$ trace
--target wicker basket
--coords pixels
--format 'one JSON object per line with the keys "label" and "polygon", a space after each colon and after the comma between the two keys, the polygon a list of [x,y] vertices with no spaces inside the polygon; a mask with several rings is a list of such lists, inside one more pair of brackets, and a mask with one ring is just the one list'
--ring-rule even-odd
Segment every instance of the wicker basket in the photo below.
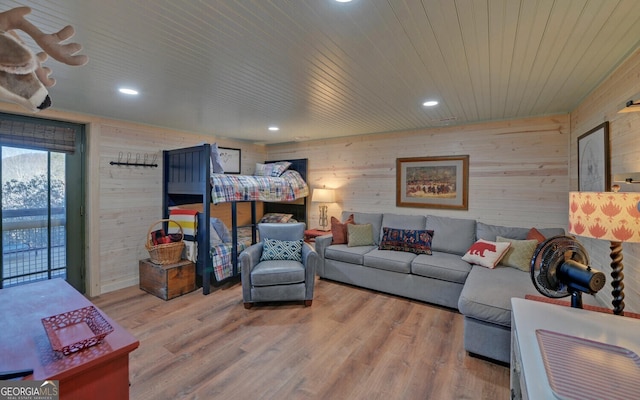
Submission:
{"label": "wicker basket", "polygon": [[[150,261],[155,264],[159,264],[163,265],[176,263],[181,260],[182,254],[184,247],[184,234],[181,225],[176,221],[169,219],[163,219],[155,222],[150,226],[147,235],[147,240],[145,246],[149,253]],[[165,222],[171,222],[176,224],[180,231],[181,237],[180,241],[170,243],[153,245],[151,234],[153,226]]]}

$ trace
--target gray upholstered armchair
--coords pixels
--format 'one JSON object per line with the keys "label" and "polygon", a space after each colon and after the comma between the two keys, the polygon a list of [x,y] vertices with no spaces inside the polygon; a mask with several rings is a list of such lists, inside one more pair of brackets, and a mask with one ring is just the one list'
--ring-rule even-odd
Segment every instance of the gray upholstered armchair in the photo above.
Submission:
{"label": "gray upholstered armchair", "polygon": [[313,247],[303,241],[305,225],[301,223],[260,223],[258,227],[260,242],[253,245],[243,251],[240,256],[242,269],[241,276],[244,306],[248,309],[252,307],[253,303],[277,301],[304,301],[305,306],[312,305],[316,269],[320,259]]}

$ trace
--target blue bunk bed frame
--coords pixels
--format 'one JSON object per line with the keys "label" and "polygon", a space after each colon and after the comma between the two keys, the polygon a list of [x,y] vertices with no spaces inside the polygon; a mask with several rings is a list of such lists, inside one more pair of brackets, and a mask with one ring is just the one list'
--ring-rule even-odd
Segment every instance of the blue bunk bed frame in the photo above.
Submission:
{"label": "blue bunk bed frame", "polygon": [[[211,144],[204,144],[199,146],[163,151],[163,218],[169,218],[169,207],[190,204],[202,203],[202,212],[198,212],[198,224],[196,236],[198,244],[198,253],[196,265],[196,275],[202,286],[204,295],[208,295],[211,291],[211,284],[215,281],[222,285],[215,279],[210,251],[210,226],[209,221],[211,217],[210,205],[212,201],[211,192],[211,177],[210,164]],[[306,222],[307,212],[307,197],[297,203],[285,202],[264,202],[264,213],[273,212],[280,212],[293,214],[293,218],[301,222]],[[237,250],[237,202],[231,202],[232,232],[232,248]],[[293,160],[283,160],[292,162],[290,169],[298,171],[304,180],[307,181],[307,159],[297,159]],[[251,201],[252,244],[256,242],[256,201]],[[239,276],[237,251],[232,251],[233,276],[224,281]],[[207,266],[212,270],[206,274]]]}

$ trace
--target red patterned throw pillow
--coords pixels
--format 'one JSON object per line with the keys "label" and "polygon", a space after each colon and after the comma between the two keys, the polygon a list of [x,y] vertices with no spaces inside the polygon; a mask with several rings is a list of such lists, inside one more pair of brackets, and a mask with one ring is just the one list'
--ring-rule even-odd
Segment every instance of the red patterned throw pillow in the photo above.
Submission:
{"label": "red patterned throw pillow", "polygon": [[331,217],[331,231],[333,236],[332,240],[332,244],[348,244],[348,237],[347,224],[355,224],[354,216],[352,213],[343,224],[335,217]]}

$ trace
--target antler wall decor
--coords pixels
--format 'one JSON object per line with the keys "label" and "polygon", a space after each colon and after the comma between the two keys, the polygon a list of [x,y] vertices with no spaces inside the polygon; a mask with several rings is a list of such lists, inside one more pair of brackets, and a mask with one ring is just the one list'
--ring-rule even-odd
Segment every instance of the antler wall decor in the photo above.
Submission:
{"label": "antler wall decor", "polygon": [[[58,61],[68,65],[77,66],[85,65],[89,58],[85,55],[76,55],[83,47],[77,43],[62,44],[76,33],[71,25],[66,26],[56,33],[46,34],[28,21],[24,16],[32,11],[30,7],[18,7],[13,9],[0,13],[0,98],[9,101],[19,104],[34,112],[51,107],[51,102],[47,88],[55,85],[55,79],[50,77],[51,69],[41,64],[50,56]],[[16,31],[21,31],[29,35],[43,51],[35,54],[21,41]]]}

